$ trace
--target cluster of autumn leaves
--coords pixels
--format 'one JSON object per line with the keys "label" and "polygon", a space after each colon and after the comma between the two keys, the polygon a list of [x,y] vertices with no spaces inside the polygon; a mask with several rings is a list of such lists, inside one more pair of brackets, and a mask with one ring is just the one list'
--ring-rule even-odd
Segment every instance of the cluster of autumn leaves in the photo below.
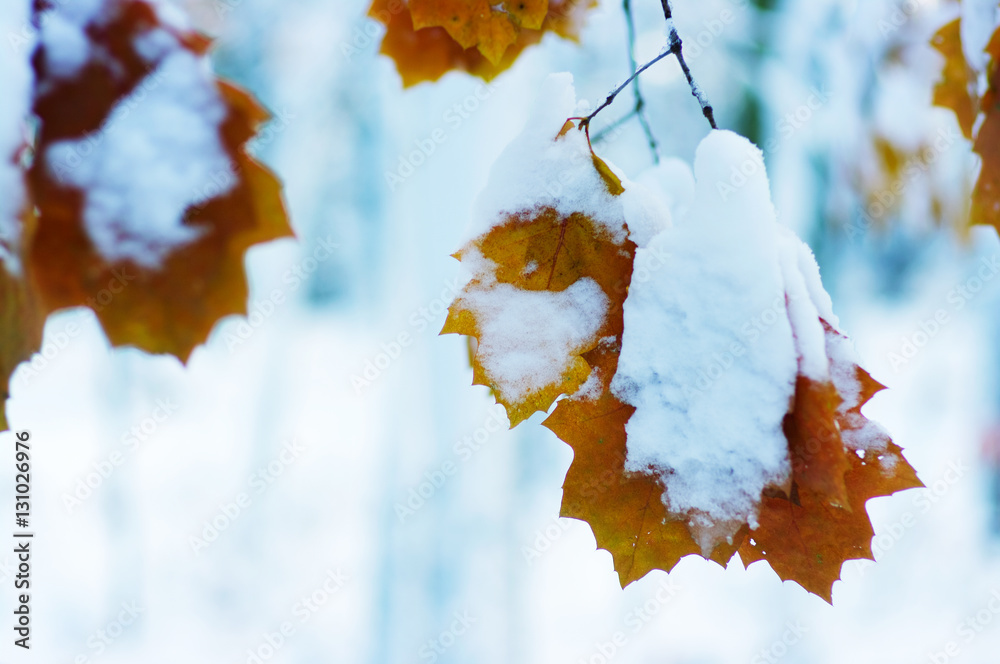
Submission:
{"label": "cluster of autumn leaves", "polygon": [[[626,424],[634,410],[611,393],[623,331],[622,308],[631,276],[635,245],[615,242],[584,214],[560,215],[552,208],[518,211],[464,249],[496,263],[495,281],[528,290],[560,291],[582,278],[594,279],[612,300],[611,315],[589,349],[571,360],[564,379],[519,399],[500,392],[481,362],[473,357],[474,383],[491,387],[513,424],[555,405],[544,424],[575,450],[565,483],[561,515],[588,521],[600,547],[611,552],[622,586],[656,569],[670,570],[685,554],[707,554],[697,546],[683,514],[669,514],[661,498],[665,489],[657,475],[625,472]],[[761,496],[757,529],[743,528],[731,542],[724,542],[706,556],[724,565],[737,553],[744,565],[764,559],[783,579],[793,580],[828,601],[844,560],[870,557],[873,532],[865,508],[867,499],[922,485],[896,445],[860,412],[862,407],[882,386],[859,366],[830,366],[830,376],[853,376],[853,386],[820,383],[800,374],[784,427],[793,470],[789,486]],[[368,13],[387,27],[380,51],[394,59],[405,86],[436,79],[455,68],[489,80],[511,64],[526,46],[539,40],[546,29],[574,39],[580,24],[570,18],[588,7],[574,2],[489,3],[461,0],[375,0]],[[996,96],[1000,87],[1000,30],[989,43],[988,92],[977,95],[977,73],[963,56],[958,19],[935,34],[932,45],[946,58],[941,80],[935,88],[934,103],[954,110],[963,132],[983,161],[972,201],[971,223],[1000,226],[1000,120]],[[481,340],[483,325],[458,297],[443,330]],[[573,395],[591,372],[600,380],[599,397]],[[613,195],[622,186],[597,157],[593,160]],[[829,347],[844,342],[843,336],[823,320]]]}
{"label": "cluster of autumn leaves", "polygon": [[[78,158],[82,161],[115,129],[112,117],[115,106],[143,84],[156,67],[140,54],[136,39],[157,29],[169,32],[183,49],[202,57],[210,43],[205,37],[162,23],[153,4],[138,0],[105,3],[100,19],[87,28],[88,47],[104,56],[90,59],[76,77],[66,78],[50,72],[45,44],[40,44],[32,59],[35,75],[33,112],[39,122],[32,165],[26,175],[28,199],[23,212],[19,254],[20,270],[0,268],[0,319],[4,341],[0,353],[0,376],[6,397],[11,372],[41,347],[41,329],[48,314],[64,307],[89,306],[94,310],[113,346],[130,345],[155,353],[170,353],[185,361],[195,346],[205,341],[213,325],[223,316],[246,313],[248,290],[243,264],[244,252],[253,244],[291,235],[277,178],[245,153],[244,146],[269,116],[248,93],[224,81],[215,82],[227,115],[219,126],[219,135],[236,181],[229,190],[188,210],[182,222],[200,229],[198,237],[171,252],[158,267],[143,266],[128,260],[110,260],[100,254],[87,234],[84,217],[85,193],[64,181],[58,169],[76,166],[50,163],[48,148],[58,141],[81,140]],[[8,428],[4,409],[0,409],[0,430]]]}
{"label": "cluster of autumn leaves", "polygon": [[[830,381],[820,383],[801,374],[783,426],[793,473],[786,487],[765,491],[760,499],[757,529],[745,524],[730,541],[722,541],[706,553],[693,536],[690,515],[669,512],[662,499],[665,489],[659,473],[626,471],[626,425],[635,409],[616,398],[610,384],[616,373],[624,328],[623,308],[632,276],[636,245],[628,239],[618,240],[584,213],[561,214],[550,206],[510,213],[457,254],[460,259],[471,256],[474,271],[488,265],[487,273],[474,275],[452,305],[442,333],[461,333],[488,345],[489,321],[480,319],[466,298],[486,284],[509,284],[521,290],[561,292],[582,279],[593,279],[610,300],[609,315],[584,348],[564,358],[561,379],[525,394],[505,392],[477,351],[473,358],[474,384],[489,386],[515,426],[535,412],[547,412],[555,405],[543,424],[574,449],[574,458],[564,482],[561,515],[589,522],[599,546],[611,553],[622,587],[655,569],[670,570],[686,555],[697,553],[725,566],[737,552],[744,565],[765,559],[782,579],[793,580],[828,601],[844,560],[872,557],[871,542],[874,534],[865,507],[867,499],[922,485],[898,448],[879,427],[861,415],[861,408],[882,386],[854,362],[831,359]],[[622,183],[597,156],[580,167],[596,169],[613,197],[624,192]],[[824,321],[829,358],[847,357],[837,347],[847,340]]]}
{"label": "cluster of autumn leaves", "polygon": [[[761,495],[757,525],[705,552],[694,542],[686,515],[669,513],[662,499],[664,488],[659,475],[626,472],[626,424],[634,410],[611,393],[623,332],[623,306],[632,273],[636,245],[612,238],[583,213],[565,215],[547,207],[514,213],[467,247],[496,264],[495,280],[527,290],[560,292],[585,277],[594,280],[611,300],[610,314],[588,348],[569,360],[575,371],[522,399],[496,392],[514,425],[538,411],[551,412],[543,423],[574,449],[574,459],[566,477],[561,515],[588,521],[600,547],[609,550],[623,586],[656,569],[670,570],[685,555],[699,554],[724,565],[737,553],[744,565],[764,559],[781,576],[828,600],[845,559],[871,558],[872,528],[865,509],[867,499],[922,485],[896,446],[861,414],[861,408],[882,386],[858,365],[830,366],[830,376],[852,376],[856,390],[799,376],[784,426],[793,473],[787,486]],[[62,182],[46,159],[47,149],[59,140],[100,139],[114,108],[150,75],[151,67],[134,46],[136,37],[155,28],[169,31],[182,47],[199,56],[209,47],[205,37],[162,24],[153,6],[142,0],[106,2],[106,16],[86,36],[106,57],[88,62],[78,76],[65,80],[48,71],[44,44],[35,53],[34,115],[38,118],[18,252],[20,270],[0,269],[0,318],[5,342],[0,350],[0,375],[5,391],[13,370],[40,348],[42,324],[49,313],[68,306],[92,306],[113,345],[129,345],[186,359],[222,316],[246,312],[247,289],[242,256],[251,245],[291,234],[276,177],[244,153],[244,146],[267,116],[247,93],[221,80],[216,83],[227,114],[218,131],[237,182],[231,189],[188,211],[183,222],[204,230],[196,239],[166,256],[162,266],[150,267],[102,257],[88,237],[83,217],[84,193]],[[405,86],[436,80],[450,70],[461,70],[488,80],[499,74],[548,31],[575,41],[591,0],[374,0],[368,13],[387,27],[380,50],[394,59]],[[980,97],[975,69],[964,59],[957,20],[941,29],[932,43],[946,59],[942,80],[935,89],[935,103],[952,109],[984,164],[972,200],[972,221],[1000,228],[1000,65],[1000,31],[989,44],[988,90]],[[481,321],[461,306],[461,296],[450,312],[444,331],[481,337]],[[595,155],[593,163],[613,196],[621,193],[623,185]],[[476,384],[493,384],[479,360],[473,359]],[[581,396],[577,389],[589,377],[596,377],[598,389]],[[829,347],[845,339],[824,321]],[[115,306],[94,300],[107,290]],[[0,408],[0,429],[7,426]]]}

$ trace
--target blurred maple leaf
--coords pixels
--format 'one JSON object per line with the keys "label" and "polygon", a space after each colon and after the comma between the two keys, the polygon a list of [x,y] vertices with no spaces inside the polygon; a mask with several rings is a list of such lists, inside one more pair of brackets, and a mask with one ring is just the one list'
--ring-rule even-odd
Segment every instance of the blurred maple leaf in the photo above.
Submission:
{"label": "blurred maple leaf", "polygon": [[972,188],[971,178],[965,173],[955,173],[953,159],[945,157],[967,126],[971,128],[969,95],[975,91],[975,73],[970,70],[962,54],[958,21],[943,26],[933,37],[929,44],[944,57],[942,77],[933,88],[934,103],[948,105],[958,114],[959,131],[939,122],[932,133],[924,123],[895,124],[884,122],[881,118],[905,112],[905,104],[893,86],[882,85],[887,80],[907,81],[921,91],[926,82],[923,66],[927,48],[924,24],[920,21],[909,21],[885,34],[885,41],[871,62],[872,71],[864,86],[866,120],[856,142],[842,152],[837,167],[846,173],[849,186],[857,194],[863,210],[859,219],[856,207],[838,196],[830,199],[830,216],[846,227],[850,239],[870,228],[884,230],[894,221],[909,223],[926,218],[942,225],[949,225],[961,232],[968,224],[968,193]]}
{"label": "blurred maple leaf", "polygon": [[944,58],[941,80],[937,83],[934,93],[934,104],[950,109],[954,112],[965,137],[973,140],[973,150],[981,157],[981,168],[972,196],[969,224],[991,225],[1000,232],[1000,106],[998,98],[1000,91],[1000,28],[995,30],[985,50],[989,57],[985,73],[987,89],[980,99],[977,93],[978,73],[965,57],[960,33],[960,18],[942,27],[932,38],[931,44]]}
{"label": "blurred maple leaf", "polygon": [[[9,428],[6,416],[6,402],[9,397],[9,380],[14,371],[20,363],[27,360],[41,348],[44,317],[38,308],[36,300],[23,276],[4,261],[0,261],[0,334],[3,340],[0,346],[0,387],[2,387],[2,401],[0,401],[0,431],[5,431]],[[26,213],[22,239],[30,236],[34,221]]]}
{"label": "blurred maple leaf", "polygon": [[966,61],[963,51],[960,33],[960,19],[956,19],[941,28],[932,38],[931,44],[944,58],[941,80],[934,87],[933,104],[954,110],[964,136],[972,140],[973,128],[978,111],[978,101],[976,93],[976,74]]}
{"label": "blurred maple leaf", "polygon": [[974,142],[974,151],[980,155],[982,162],[980,174],[972,196],[971,224],[988,224],[1000,231],[1000,28],[993,35],[986,49],[990,59],[987,71],[988,88],[981,101],[980,107],[983,118]]}
{"label": "blurred maple leaf", "polygon": [[509,47],[515,42],[521,27],[537,30],[541,29],[548,7],[548,0],[503,0],[493,7],[488,0],[409,0],[410,13],[416,30],[428,27],[442,27],[464,49],[475,48],[495,66]]}
{"label": "blurred maple leaf", "polygon": [[540,41],[545,32],[550,31],[574,42],[578,37],[585,10],[597,5],[594,0],[532,0],[503,2],[494,9],[487,1],[463,0],[410,0],[409,4],[399,0],[373,0],[367,14],[387,27],[379,51],[394,60],[405,88],[424,81],[435,81],[450,70],[460,70],[489,81],[511,66],[525,48]]}
{"label": "blurred maple leaf", "polygon": [[[40,121],[36,159],[30,174],[39,220],[28,258],[28,267],[44,313],[80,304],[93,307],[113,345],[133,345],[151,352],[170,353],[185,361],[195,346],[203,342],[218,318],[246,312],[247,287],[242,256],[252,244],[291,235],[276,178],[246,154],[243,147],[268,116],[245,91],[206,76],[202,86],[170,88],[184,80],[183,58],[200,58],[209,44],[203,36],[163,24],[153,6],[139,0],[106,3],[104,14],[86,28],[92,48],[109,56],[89,59],[76,76],[66,77],[52,69],[44,41],[34,58],[38,83],[34,110]],[[142,234],[155,232],[140,206],[116,208],[106,215],[122,251],[109,255],[95,231],[93,217],[104,211],[100,196],[116,196],[126,201],[142,194],[134,189],[144,185],[121,175],[149,168],[159,148],[157,132],[170,131],[159,123],[181,122],[182,140],[169,139],[170,156],[186,169],[202,157],[202,145],[187,142],[200,128],[183,107],[170,107],[158,117],[152,95],[174,92],[181,96],[192,91],[205,97],[194,102],[193,112],[208,116],[221,109],[214,138],[225,152],[221,162],[188,192],[180,230],[191,238],[175,244]],[[119,151],[102,160],[93,155],[101,144],[126,131],[123,124],[143,110],[151,113],[147,126],[128,125],[130,143],[113,144]],[[172,172],[156,171],[149,186],[170,188]],[[107,180],[117,187],[109,194],[86,187]],[[149,260],[148,254],[162,254],[161,260]]]}
{"label": "blurred maple leaf", "polygon": [[[63,9],[49,2],[37,2],[34,9],[42,34],[31,61],[35,73],[33,111],[39,124],[27,177],[29,198],[17,229],[16,246],[3,246],[7,255],[0,268],[0,332],[4,339],[0,373],[6,399],[9,379],[17,365],[39,349],[45,316],[59,309],[80,305],[92,307],[113,345],[132,345],[151,352],[173,354],[184,362],[222,316],[246,313],[247,285],[243,267],[244,251],[254,244],[291,235],[277,178],[245,153],[245,145],[268,116],[246,91],[212,77],[203,58],[210,40],[161,17],[155,4],[140,0],[106,0],[64,15],[44,16]],[[63,49],[44,32],[55,25],[62,40],[77,32],[79,48]],[[6,418],[0,408],[0,425],[6,428]]]}

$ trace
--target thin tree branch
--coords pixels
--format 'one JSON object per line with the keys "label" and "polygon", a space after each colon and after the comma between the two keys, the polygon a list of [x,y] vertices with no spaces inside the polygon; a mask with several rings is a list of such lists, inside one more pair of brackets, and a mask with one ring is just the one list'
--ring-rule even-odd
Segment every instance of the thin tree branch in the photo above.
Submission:
{"label": "thin tree branch", "polygon": [[[698,101],[704,115],[713,129],[718,129],[714,116],[714,110],[695,81],[683,54],[683,46],[674,24],[669,0],[661,0],[664,16],[667,23],[669,43],[667,48],[654,58],[637,69],[634,66],[634,55],[631,47],[634,41],[634,29],[628,0],[623,0],[629,25],[630,57],[634,72],[628,79],[609,94],[602,104],[586,117],[574,117],[569,120],[579,120],[578,128],[585,131],[589,142],[590,138],[589,129],[590,123],[595,116],[614,101],[618,94],[648,68],[670,54],[676,57],[690,88],[692,96]],[[636,90],[636,102],[633,112],[601,131],[598,137],[602,137],[612,128],[632,115],[638,115],[649,140],[657,162],[656,144],[643,114],[643,101],[637,85]]]}
{"label": "thin tree branch", "polygon": [[[638,80],[633,87],[635,103],[633,114],[636,115],[645,135],[653,157],[654,163],[659,163],[659,157],[656,139],[653,134],[644,109],[645,103]],[[635,59],[635,44],[636,38],[634,21],[630,0],[623,0],[623,9],[626,19],[628,43],[627,48],[630,67],[630,71],[636,71],[637,63]],[[599,140],[608,130],[607,128],[598,134],[595,140]]]}
{"label": "thin tree branch", "polygon": [[683,46],[674,24],[670,0],[661,0],[664,16],[668,27],[670,47],[670,52],[674,53],[690,87],[692,95],[696,98],[700,105],[703,113],[713,129],[718,128],[714,118],[714,111],[704,94],[696,83],[683,55]]}
{"label": "thin tree branch", "polygon": [[591,114],[581,119],[579,126],[589,132],[589,123],[599,112],[611,104],[617,96],[617,95],[643,72],[657,62],[672,54],[670,49],[664,51],[638,69],[611,93],[607,97],[602,104],[595,109]]}
{"label": "thin tree branch", "polygon": [[604,140],[614,131],[638,114],[635,108],[634,108],[625,115],[612,122],[603,128],[596,134],[594,136],[592,140],[594,143],[598,143]]}

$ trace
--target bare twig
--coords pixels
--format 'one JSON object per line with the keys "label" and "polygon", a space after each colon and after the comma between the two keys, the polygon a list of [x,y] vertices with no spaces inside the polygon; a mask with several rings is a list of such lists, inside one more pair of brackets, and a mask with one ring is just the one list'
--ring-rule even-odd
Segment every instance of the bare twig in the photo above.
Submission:
{"label": "bare twig", "polygon": [[627,79],[612,92],[608,96],[601,105],[596,108],[591,114],[581,119],[579,127],[589,130],[589,123],[599,112],[608,106],[613,102],[617,95],[643,72],[655,63],[672,54],[672,50],[665,50],[638,69]]}
{"label": "bare twig", "polygon": [[714,118],[714,112],[712,106],[694,80],[691,71],[684,58],[682,42],[676,30],[673,20],[670,0],[661,0],[664,16],[668,26],[670,46],[670,51],[674,53],[690,87],[692,94],[698,101],[704,115],[714,130],[718,128]]}
{"label": "bare twig", "polygon": [[591,140],[595,143],[599,143],[607,138],[613,132],[628,121],[637,115],[637,110],[634,108],[625,115],[612,122],[600,130]]}
{"label": "bare twig", "polygon": [[[690,69],[684,57],[682,42],[675,28],[669,0],[661,0],[664,16],[667,23],[669,42],[667,48],[651,60],[636,69],[632,47],[634,43],[634,28],[629,0],[623,0],[629,26],[629,50],[633,71],[627,80],[614,89],[598,107],[586,117],[574,117],[569,120],[579,120],[578,128],[584,130],[590,143],[589,125],[596,115],[611,104],[619,94],[643,72],[657,62],[672,54],[676,57],[693,95],[700,104],[703,114],[713,129],[717,129],[712,106],[694,80]],[[640,92],[636,86],[636,103],[633,111],[604,129],[597,136],[598,140],[633,115],[638,115],[649,140],[654,156],[658,160],[656,144],[643,113],[643,100]]]}
{"label": "bare twig", "polygon": [[[645,103],[638,80],[633,87],[635,103],[633,113],[625,118],[629,117],[633,114],[637,117],[645,135],[655,163],[659,163],[659,156],[656,139],[653,134],[644,109]],[[634,18],[632,13],[630,0],[623,0],[623,9],[626,20],[628,40],[627,48],[630,67],[630,71],[636,71],[637,63],[635,59],[635,44],[636,40]],[[605,128],[594,140],[600,140],[607,131]]]}

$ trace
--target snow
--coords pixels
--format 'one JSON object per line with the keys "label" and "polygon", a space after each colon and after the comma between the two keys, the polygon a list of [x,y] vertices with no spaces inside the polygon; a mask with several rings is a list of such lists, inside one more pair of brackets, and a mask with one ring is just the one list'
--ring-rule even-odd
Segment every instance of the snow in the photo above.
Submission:
{"label": "snow", "polygon": [[161,28],[155,28],[138,35],[133,41],[133,45],[140,56],[148,62],[154,63],[179,46],[176,39],[168,31]]}
{"label": "snow", "polygon": [[[745,522],[755,523],[755,505],[765,487],[782,485],[788,480],[787,442],[781,426],[792,400],[798,373],[820,382],[831,380],[827,338],[821,318],[835,328],[839,324],[812,252],[791,230],[777,223],[761,152],[747,140],[731,132],[713,131],[696,152],[695,175],[680,160],[668,160],[642,174],[642,199],[659,199],[660,219],[678,218],[676,228],[657,228],[646,211],[655,206],[626,205],[630,236],[638,244],[633,280],[625,306],[625,330],[618,372],[612,383],[613,392],[637,409],[627,425],[628,445],[627,469],[659,472],[665,485],[664,501],[672,511],[689,515],[696,536],[706,555]],[[849,358],[850,342],[837,340],[832,349],[838,359]],[[853,376],[836,376],[839,383],[856,394],[858,387]],[[871,444],[882,440],[874,427],[858,434]]]}
{"label": "snow", "polygon": [[793,232],[781,226],[782,232],[789,238],[789,242],[794,242],[797,247],[798,262],[797,266],[800,274],[804,281],[808,297],[817,311],[818,315],[835,329],[839,329],[840,322],[838,316],[834,313],[832,299],[821,282],[820,270],[814,254],[807,244],[796,236]]}
{"label": "snow", "polygon": [[963,48],[967,61],[980,72],[984,71],[988,60],[985,50],[994,31],[997,26],[997,3],[993,0],[961,0],[961,35]]}
{"label": "snow", "polygon": [[[820,319],[821,315],[813,300],[809,283],[801,267],[803,262],[815,267],[815,260],[810,249],[791,231],[783,227],[779,227],[779,256],[785,287],[787,312],[794,332],[796,348],[799,358],[799,372],[808,377],[821,382],[829,379],[829,361],[826,349],[826,334]],[[818,279],[818,266],[815,272]]]}
{"label": "snow", "polygon": [[529,291],[498,282],[470,288],[457,304],[475,314],[481,333],[477,356],[492,381],[509,400],[520,400],[551,384],[560,382],[563,376],[572,366],[574,355],[582,351],[599,331],[607,316],[609,301],[601,288],[593,279],[584,278],[575,282],[563,291]]}
{"label": "snow", "polygon": [[[856,407],[861,399],[861,385],[858,379],[855,367],[861,364],[853,343],[849,338],[839,335],[829,335],[826,348],[830,361],[830,377],[842,400],[837,411],[846,419],[851,430],[849,435],[845,436],[845,443],[857,449],[877,452],[884,450],[891,437],[885,429],[876,422],[856,413],[848,412]],[[888,456],[879,460],[892,460]]]}
{"label": "snow", "polygon": [[[183,5],[175,0],[146,0],[156,11],[157,17],[162,24],[170,28],[181,31],[187,31],[193,29],[191,18],[188,14]],[[238,4],[230,3],[232,8]],[[237,2],[242,2],[242,0],[237,0]]]}
{"label": "snow", "polygon": [[29,2],[6,2],[0,5],[0,33],[6,37],[6,51],[0,59],[0,89],[3,95],[3,101],[0,105],[0,260],[8,270],[16,273],[20,271],[20,266],[15,254],[21,233],[20,215],[25,202],[23,172],[14,162],[18,150],[25,142],[24,124],[30,108],[30,91],[33,78],[29,60],[33,47],[32,40],[19,44],[14,41],[14,35],[20,36],[29,25]]}
{"label": "snow", "polygon": [[647,248],[637,250],[635,271],[648,270],[650,278],[632,284],[624,308],[625,328],[618,372],[611,385],[617,397],[637,408],[627,425],[627,469],[637,471],[652,469],[661,473],[665,487],[664,501],[671,511],[692,515],[702,549],[707,552],[746,521],[753,525],[762,489],[786,483],[790,470],[781,424],[793,397],[797,366],[791,326],[786,313],[782,272],[779,268],[778,230],[763,167],[759,166],[731,191],[719,187],[757,150],[747,140],[731,132],[714,131],[698,146],[695,161],[696,196],[688,218],[654,238]]}
{"label": "snow", "polygon": [[75,23],[57,10],[50,10],[42,19],[40,34],[40,40],[43,46],[45,55],[46,72],[57,79],[68,79],[74,77],[83,67],[90,56],[90,42],[81,25]]}
{"label": "snow", "polygon": [[101,13],[110,0],[57,0],[54,4],[52,11],[56,12],[63,16],[69,21],[77,25],[81,26],[98,21]]}
{"label": "snow", "polygon": [[217,130],[226,112],[201,58],[179,48],[164,57],[158,67],[131,97],[120,100],[108,116],[114,120],[106,125],[99,136],[58,142],[50,146],[46,158],[56,179],[85,191],[84,219],[86,231],[100,253],[110,261],[131,260],[142,266],[156,267],[170,251],[199,237],[200,230],[181,223],[187,207],[203,202],[231,188],[235,178]]}
{"label": "snow", "polygon": [[[689,164],[683,160],[675,157],[669,157],[661,160],[659,164],[646,169],[635,179],[636,183],[643,186],[653,192],[667,203],[672,219],[679,220],[685,218],[693,205],[695,193],[695,181]],[[633,231],[631,221],[629,224],[630,232]]]}
{"label": "snow", "polygon": [[44,49],[47,74],[59,79],[68,79],[75,76],[92,56],[92,47],[85,27],[98,21],[107,0],[72,0],[58,3],[40,15],[39,40]]}
{"label": "snow", "polygon": [[488,186],[477,199],[475,216],[467,235],[474,237],[486,232],[507,214],[549,206],[565,216],[578,211],[587,214],[618,242],[626,238],[624,213],[621,199],[611,195],[596,169],[580,167],[591,164],[591,154],[584,132],[573,129],[555,141],[567,119],[581,114],[586,106],[577,104],[571,74],[552,74],[545,82],[535,103],[533,111],[521,134],[511,142],[492,167]]}
{"label": "snow", "polygon": [[590,217],[618,243],[627,237],[640,246],[647,244],[652,237],[670,224],[671,212],[670,208],[684,183],[670,182],[683,163],[678,160],[667,160],[649,177],[663,192],[651,191],[642,183],[630,181],[611,161],[604,161],[622,181],[624,192],[617,196],[612,195],[592,164],[592,155],[584,133],[573,128],[554,141],[568,118],[586,114],[587,102],[577,102],[571,74],[551,74],[538,95],[533,110],[520,135],[510,143],[492,167],[488,187],[478,196],[474,218],[467,235],[473,238],[487,232],[511,213],[550,207],[562,215],[582,212]]}
{"label": "snow", "polygon": [[[577,102],[570,74],[558,74],[549,76],[520,135],[511,142],[492,167],[488,183],[477,199],[475,217],[468,234],[475,240],[513,214],[553,207],[562,216],[583,212],[618,243],[629,237],[641,245],[669,225],[671,212],[665,198],[623,177],[624,193],[614,197],[594,167],[585,134],[574,129],[557,138],[567,119],[584,111],[586,104]],[[577,281],[562,292],[530,291],[494,281],[495,266],[473,248],[463,250],[462,263],[466,272],[478,279],[455,304],[472,312],[481,326],[478,358],[492,381],[509,400],[520,400],[550,384],[559,383],[575,361],[575,356],[592,344],[607,315],[609,299],[598,284],[588,277]],[[592,373],[578,395],[593,395],[598,378]],[[527,264],[523,274],[530,274],[537,266]]]}
{"label": "snow", "polygon": [[586,401],[594,401],[598,399],[603,392],[603,384],[600,370],[595,368],[591,372],[587,379],[572,396],[574,399]]}
{"label": "snow", "polygon": [[[182,224],[183,213],[190,207],[231,189],[235,177],[217,132],[226,112],[203,59],[183,49],[169,31],[156,27],[137,36],[132,44],[141,57],[156,67],[135,89],[112,108],[100,130],[94,134],[51,144],[45,156],[51,173],[62,183],[85,191],[84,227],[99,252],[110,261],[130,260],[145,267],[157,267],[170,251],[199,237],[201,230]],[[111,56],[94,46],[86,32],[88,26],[99,23],[108,5],[107,0],[75,0],[56,4],[41,16],[39,38],[44,50],[47,73],[55,80],[73,79],[91,58]],[[159,15],[172,16],[176,11],[169,3],[152,2]]]}
{"label": "snow", "polygon": [[669,200],[657,191],[646,188],[640,183],[623,180],[624,191],[620,195],[627,227],[629,239],[633,241],[639,247],[647,246],[651,239],[671,225],[672,214]]}

